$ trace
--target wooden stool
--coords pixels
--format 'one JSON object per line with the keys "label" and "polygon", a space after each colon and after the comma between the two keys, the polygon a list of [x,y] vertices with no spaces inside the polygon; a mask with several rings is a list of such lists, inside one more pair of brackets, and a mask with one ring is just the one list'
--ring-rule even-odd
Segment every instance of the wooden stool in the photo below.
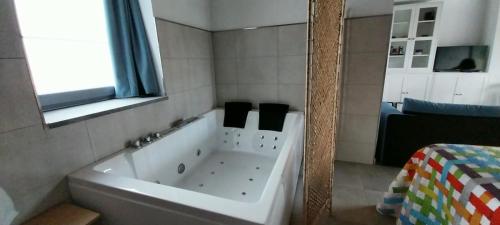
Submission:
{"label": "wooden stool", "polygon": [[97,224],[98,219],[100,216],[100,214],[77,206],[70,204],[62,204],[50,209],[43,213],[35,217],[29,221],[22,225],[92,225]]}

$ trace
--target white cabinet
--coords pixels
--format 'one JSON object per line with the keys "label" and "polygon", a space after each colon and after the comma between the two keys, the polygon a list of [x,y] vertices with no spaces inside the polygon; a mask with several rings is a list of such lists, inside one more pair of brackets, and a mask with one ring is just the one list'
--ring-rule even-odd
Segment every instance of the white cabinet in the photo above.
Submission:
{"label": "white cabinet", "polygon": [[482,104],[482,101],[486,84],[486,75],[473,73],[469,74],[457,73],[435,73],[431,75],[421,74],[390,74],[386,75],[384,90],[383,101],[390,102],[403,102],[405,98],[410,98],[429,101],[439,103],[470,104]]}
{"label": "white cabinet", "polygon": [[457,84],[455,89],[453,103],[458,104],[479,104],[482,98],[482,95],[485,79],[483,76],[463,75],[458,78]]}
{"label": "white cabinet", "polygon": [[401,98],[403,86],[404,76],[402,75],[387,75],[385,79],[385,81],[383,93],[383,101],[390,102],[401,102]]}
{"label": "white cabinet", "polygon": [[423,3],[400,5],[394,7],[390,46],[388,56],[387,70],[389,73],[394,72],[419,73],[432,72],[434,59],[437,46],[438,34],[438,30],[441,13],[442,2],[432,2],[430,3]]}
{"label": "white cabinet", "polygon": [[430,91],[428,100],[432,102],[441,103],[453,103],[454,94],[458,77],[457,75],[443,74],[437,74],[432,77],[432,79],[430,87]]}
{"label": "white cabinet", "polygon": [[403,102],[405,98],[426,99],[427,85],[430,76],[424,74],[414,75],[410,75],[392,74],[386,76],[384,88],[383,101],[390,102]]}
{"label": "white cabinet", "polygon": [[405,77],[402,92],[402,96],[401,98],[403,102],[405,98],[422,99],[426,99],[426,96],[427,84],[429,76],[425,75],[408,75],[406,76]]}
{"label": "white cabinet", "polygon": [[486,79],[486,75],[473,73],[469,74],[455,73],[434,73],[430,86],[430,91],[428,101],[443,103],[466,104],[481,104]]}
{"label": "white cabinet", "polygon": [[489,75],[485,81],[484,90],[482,96],[482,104],[485,105],[500,105],[500,76]]}
{"label": "white cabinet", "polygon": [[[496,86],[486,85],[486,73],[433,73],[433,67],[437,46],[439,30],[439,25],[443,3],[436,1],[420,3],[399,5],[394,7],[391,35],[383,97],[383,101],[392,102],[403,102],[405,98],[411,98],[441,103],[470,104],[481,104],[486,101],[497,101],[500,97],[493,94],[484,93],[486,88],[500,90],[500,84]],[[488,100],[483,100],[483,96]]]}

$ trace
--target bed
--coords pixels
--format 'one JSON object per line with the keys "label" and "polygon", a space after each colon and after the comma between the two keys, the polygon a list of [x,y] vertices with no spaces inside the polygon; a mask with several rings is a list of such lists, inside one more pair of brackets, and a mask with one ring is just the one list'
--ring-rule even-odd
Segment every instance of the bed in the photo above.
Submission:
{"label": "bed", "polygon": [[377,205],[377,211],[382,214],[398,217],[398,223],[403,225],[424,224],[432,225],[437,224],[472,224],[489,224],[500,225],[500,147],[494,147],[447,144],[435,144],[424,148],[416,152],[391,184],[381,203]]}

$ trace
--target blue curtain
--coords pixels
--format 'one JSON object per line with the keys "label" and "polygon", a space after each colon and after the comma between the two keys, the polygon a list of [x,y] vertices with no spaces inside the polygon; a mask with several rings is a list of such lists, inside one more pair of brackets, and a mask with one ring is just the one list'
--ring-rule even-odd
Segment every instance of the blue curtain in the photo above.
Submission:
{"label": "blue curtain", "polygon": [[153,58],[139,4],[138,0],[104,0],[109,32],[111,48],[115,70],[116,82],[116,98],[152,96],[159,96],[161,93],[155,68]]}

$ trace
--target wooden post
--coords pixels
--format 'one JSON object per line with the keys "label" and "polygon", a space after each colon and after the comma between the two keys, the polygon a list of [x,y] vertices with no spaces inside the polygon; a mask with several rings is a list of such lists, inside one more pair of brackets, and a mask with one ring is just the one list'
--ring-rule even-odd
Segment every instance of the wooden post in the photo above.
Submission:
{"label": "wooden post", "polygon": [[334,160],[336,129],[339,119],[341,60],[343,29],[344,0],[310,0],[309,15],[309,37],[308,60],[307,87],[305,151],[304,162],[304,214],[305,224],[310,225],[316,224],[331,213],[333,166]]}

